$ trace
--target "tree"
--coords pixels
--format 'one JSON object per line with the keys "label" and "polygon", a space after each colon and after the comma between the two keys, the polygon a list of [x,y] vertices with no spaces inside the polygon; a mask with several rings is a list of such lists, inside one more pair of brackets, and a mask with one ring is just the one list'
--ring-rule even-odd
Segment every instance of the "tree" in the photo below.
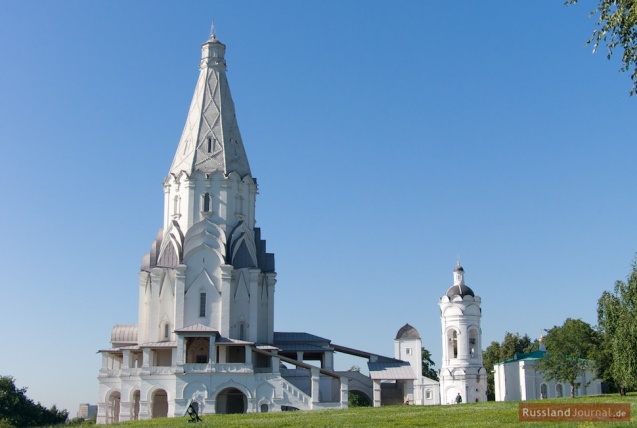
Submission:
{"label": "tree", "polygon": [[571,385],[571,397],[575,397],[575,388],[580,385],[577,381],[583,371],[594,367],[592,359],[597,351],[600,342],[599,335],[589,324],[581,320],[568,318],[561,327],[555,326],[549,330],[545,340],[547,351],[543,358],[539,360],[538,368],[543,372],[547,380],[555,380],[567,382]]}
{"label": "tree", "polygon": [[16,388],[14,380],[11,376],[0,376],[0,423],[11,426],[20,427],[30,427],[61,424],[66,421],[68,414],[66,410],[58,410],[55,405],[48,409],[39,403],[36,404],[26,396],[27,388]]}
{"label": "tree", "polygon": [[616,281],[613,294],[605,290],[598,302],[598,323],[600,330],[604,335],[607,363],[607,369],[606,377],[611,377],[617,385],[621,395],[625,395],[627,390],[631,390],[637,388],[637,258],[632,263],[632,271],[626,281]]}
{"label": "tree", "polygon": [[[598,0],[599,2],[596,8],[592,11],[590,15],[599,14],[598,28],[594,30],[592,36],[587,42],[588,44],[593,43],[594,48],[592,52],[596,51],[600,44],[604,43],[607,48],[607,59],[611,58],[616,48],[619,46],[623,49],[621,72],[628,71],[632,73],[631,77],[633,84],[630,94],[631,96],[637,93],[637,0]],[[567,0],[566,3],[571,4],[578,3],[579,0]]]}
{"label": "tree", "polygon": [[492,342],[483,353],[483,364],[487,372],[487,400],[495,400],[494,367],[496,363],[508,360],[514,357],[515,354],[528,353],[537,349],[538,345],[536,341],[532,341],[528,335],[521,336],[517,333],[506,332],[503,340],[501,344],[496,341]]}
{"label": "tree", "polygon": [[422,376],[426,377],[433,380],[439,381],[438,372],[432,367],[436,365],[431,358],[431,353],[426,348],[422,347],[421,349],[422,363]]}

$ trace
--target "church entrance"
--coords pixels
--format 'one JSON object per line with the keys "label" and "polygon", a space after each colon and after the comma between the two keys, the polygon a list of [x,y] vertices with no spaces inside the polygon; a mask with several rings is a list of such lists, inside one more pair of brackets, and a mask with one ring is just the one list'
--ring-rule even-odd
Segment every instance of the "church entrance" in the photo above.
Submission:
{"label": "church entrance", "polygon": [[153,393],[152,398],[152,418],[158,418],[167,417],[168,411],[168,405],[167,394],[165,390],[159,389]]}
{"label": "church entrance", "polygon": [[236,388],[226,388],[217,395],[216,402],[216,413],[225,414],[245,413],[247,410],[247,398],[241,391]]}

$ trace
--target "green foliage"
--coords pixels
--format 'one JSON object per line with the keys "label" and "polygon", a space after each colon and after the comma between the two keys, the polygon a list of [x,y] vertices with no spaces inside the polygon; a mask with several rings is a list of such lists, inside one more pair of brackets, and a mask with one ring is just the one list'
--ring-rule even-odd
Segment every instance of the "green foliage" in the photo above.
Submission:
{"label": "green foliage", "polygon": [[422,347],[421,349],[422,365],[422,375],[427,378],[439,381],[438,372],[432,367],[436,365],[431,358],[431,353],[426,348]]}
{"label": "green foliage", "polygon": [[362,393],[358,391],[350,391],[348,395],[348,406],[353,408],[354,407],[370,407],[371,403],[368,397]]}
{"label": "green foliage", "polygon": [[513,358],[516,353],[527,353],[532,352],[538,349],[538,343],[534,341],[526,334],[522,336],[517,333],[506,332],[502,344],[494,340],[483,353],[483,364],[487,372],[487,400],[495,400],[494,369],[494,365],[499,362],[505,361]]}
{"label": "green foliage", "polygon": [[637,386],[637,258],[633,263],[631,273],[626,282],[616,281],[613,294],[605,290],[598,302],[598,323],[600,331],[604,334],[604,345],[605,353],[601,353],[601,357],[605,357],[605,370],[601,374],[607,378],[612,378],[618,386],[623,395],[627,389],[634,390]]}
{"label": "green foliage", "polygon": [[549,330],[545,340],[547,352],[539,362],[539,369],[543,371],[545,376],[549,380],[556,380],[567,382],[571,385],[571,397],[574,397],[575,389],[578,385],[577,380],[582,371],[593,367],[592,357],[593,359],[600,345],[600,335],[589,324],[581,320],[568,318],[561,327],[555,326]]}
{"label": "green foliage", "polygon": [[[594,30],[592,36],[587,42],[588,44],[593,43],[594,48],[592,52],[596,51],[600,44],[605,44],[607,48],[607,58],[610,59],[618,46],[623,49],[622,58],[622,66],[619,70],[623,72],[630,71],[633,84],[630,94],[631,96],[637,93],[637,0],[598,0],[599,2],[596,8],[591,12],[591,16],[599,14],[598,28]],[[579,0],[566,0],[567,4],[578,3]]]}
{"label": "green foliage", "polygon": [[27,388],[16,388],[14,380],[11,376],[0,376],[0,426],[29,427],[43,426],[60,424],[66,421],[68,414],[67,410],[59,410],[55,405],[48,409],[39,403],[35,404],[32,400],[28,399],[26,395]]}

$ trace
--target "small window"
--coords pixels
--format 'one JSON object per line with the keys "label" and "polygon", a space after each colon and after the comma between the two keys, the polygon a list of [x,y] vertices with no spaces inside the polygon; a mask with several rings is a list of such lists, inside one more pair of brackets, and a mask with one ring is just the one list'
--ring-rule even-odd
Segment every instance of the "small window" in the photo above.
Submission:
{"label": "small window", "polygon": [[212,140],[211,138],[207,138],[206,143],[207,148],[207,152],[210,153],[212,152]]}
{"label": "small window", "polygon": [[412,355],[412,348],[406,348],[405,353],[406,351],[406,355]]}
{"label": "small window", "polygon": [[201,317],[205,317],[206,315],[206,294],[205,292],[201,292],[200,295],[199,315]]}
{"label": "small window", "polygon": [[239,339],[241,340],[245,340],[245,326],[242,322],[239,327]]}
{"label": "small window", "polygon": [[268,409],[268,404],[264,404],[266,403],[262,404],[261,403],[260,409],[261,407],[261,412],[264,413],[268,412],[269,408]]}
{"label": "small window", "polygon": [[203,197],[203,211],[206,212],[210,212],[211,210],[211,197],[209,193],[205,193]]}
{"label": "small window", "polygon": [[164,339],[167,340],[169,339],[170,329],[170,324],[168,323],[167,322],[164,326]]}
{"label": "small window", "polygon": [[427,389],[425,393],[425,397],[427,400],[431,400],[432,398],[432,391],[429,389]]}

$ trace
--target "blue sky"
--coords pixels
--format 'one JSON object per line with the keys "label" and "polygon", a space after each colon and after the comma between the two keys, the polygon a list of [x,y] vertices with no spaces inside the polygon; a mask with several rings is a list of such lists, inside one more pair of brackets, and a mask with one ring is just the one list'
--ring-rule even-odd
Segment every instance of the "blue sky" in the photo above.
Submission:
{"label": "blue sky", "polygon": [[[593,55],[585,42],[596,25],[588,16],[593,1],[566,8],[561,1],[510,2],[260,1],[3,1],[0,17],[0,138],[4,200],[0,211],[3,307],[0,311],[0,374],[12,374],[33,400],[66,408],[74,415],[80,402],[97,402],[98,349],[108,347],[112,324],[137,322],[138,274],[141,259],[161,226],[163,197],[161,183],[167,173],[182,130],[197,77],[201,43],[207,39],[213,15],[218,38],[227,45],[228,76],[252,172],[258,178],[257,223],[277,260],[276,331],[307,331],[346,346],[392,356],[395,332],[406,322],[416,326],[439,368],[441,344],[438,299],[452,283],[452,271],[458,257],[466,269],[466,281],[483,300],[483,345],[502,338],[507,330],[535,336],[570,317],[596,324],[596,302],[602,292],[627,275],[637,246],[634,160],[637,156],[634,129],[637,99],[629,97],[630,77],[619,72],[619,59],[606,60],[603,52]],[[341,369],[360,363],[343,360]]]}

